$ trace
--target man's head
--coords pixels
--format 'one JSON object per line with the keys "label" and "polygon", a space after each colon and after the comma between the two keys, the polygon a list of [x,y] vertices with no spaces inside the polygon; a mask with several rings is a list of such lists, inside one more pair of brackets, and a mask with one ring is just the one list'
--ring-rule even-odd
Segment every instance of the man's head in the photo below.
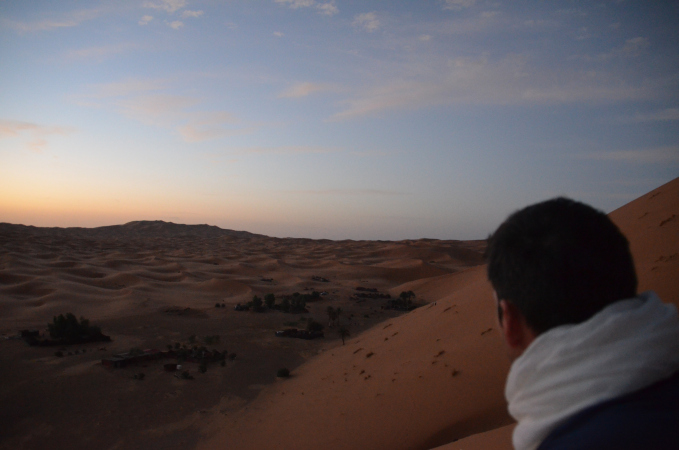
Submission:
{"label": "man's head", "polygon": [[[636,296],[637,280],[628,242],[619,230],[605,214],[586,205],[566,198],[557,198],[526,207],[514,213],[490,236],[486,253],[488,264],[488,277],[496,292],[500,316],[505,311],[518,314],[534,337],[556,326],[583,322],[613,302]],[[506,318],[500,317],[501,325]]]}

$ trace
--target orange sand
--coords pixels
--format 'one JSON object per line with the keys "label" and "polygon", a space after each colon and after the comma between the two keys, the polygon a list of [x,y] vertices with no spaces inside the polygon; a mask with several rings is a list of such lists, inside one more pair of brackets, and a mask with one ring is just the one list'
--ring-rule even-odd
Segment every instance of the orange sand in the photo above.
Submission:
{"label": "orange sand", "polygon": [[[512,423],[506,412],[503,394],[504,381],[509,365],[496,329],[490,288],[485,278],[485,265],[461,273],[414,281],[392,290],[418,289],[436,303],[374,328],[347,343],[323,354],[299,368],[293,379],[279,383],[264,392],[251,407],[234,417],[218,417],[208,431],[209,439],[201,443],[200,448],[264,448],[273,444],[278,448],[346,448],[397,449],[430,448],[487,430],[491,430]],[[630,240],[640,282],[640,290],[655,289],[666,301],[679,303],[679,217],[679,178],[613,212],[611,216]],[[505,427],[450,444],[443,448],[510,448],[511,427]]]}
{"label": "orange sand", "polygon": [[[34,348],[16,340],[0,340],[0,360],[13,362],[0,366],[0,448],[150,448],[327,449],[509,449],[512,425],[502,393],[509,364],[497,327],[491,292],[481,260],[485,243],[429,240],[390,242],[342,241],[273,238],[203,226],[186,226],[156,222],[143,222],[88,230],[39,229],[0,223],[0,334],[10,337],[23,328],[43,329],[53,315],[70,312],[87,317],[114,338],[102,351],[95,343],[72,356],[57,358],[51,348]],[[679,178],[610,214],[630,240],[642,290],[655,289],[665,301],[679,304]],[[113,371],[99,365],[100,358],[131,347],[160,348],[191,336],[220,335],[224,346],[239,356],[224,368],[212,367],[204,375],[187,365],[197,379],[188,383],[163,372],[161,363]],[[308,341],[274,338],[274,331],[294,323],[305,326],[300,316],[271,311],[263,314],[235,312],[232,305],[272,291],[277,295],[316,290],[328,293],[304,315],[327,324],[326,306],[341,307],[352,335],[343,346],[336,329],[326,329],[325,340]],[[384,300],[355,301],[351,296],[359,285],[396,295],[412,289],[426,305],[409,313],[381,310]],[[279,367],[290,367],[293,376],[284,380],[274,377]],[[142,369],[147,379],[140,383],[131,376]],[[327,283],[312,280],[313,275],[329,279]],[[227,308],[215,308],[215,303],[225,303]]]}

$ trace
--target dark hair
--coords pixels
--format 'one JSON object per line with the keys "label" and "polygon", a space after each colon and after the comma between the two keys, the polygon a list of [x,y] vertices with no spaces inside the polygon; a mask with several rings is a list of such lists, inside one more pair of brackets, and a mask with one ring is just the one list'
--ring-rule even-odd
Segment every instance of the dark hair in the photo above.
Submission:
{"label": "dark hair", "polygon": [[532,330],[538,334],[557,326],[584,322],[612,302],[636,296],[637,280],[628,241],[607,215],[585,204],[561,197],[529,206],[510,215],[489,238],[486,252],[488,276],[499,298],[515,304]]}

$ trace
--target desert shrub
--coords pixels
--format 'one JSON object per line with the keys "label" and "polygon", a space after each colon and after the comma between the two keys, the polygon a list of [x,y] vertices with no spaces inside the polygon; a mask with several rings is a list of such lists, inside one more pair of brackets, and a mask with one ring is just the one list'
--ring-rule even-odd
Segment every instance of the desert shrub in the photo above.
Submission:
{"label": "desert shrub", "polygon": [[335,309],[331,306],[327,306],[327,313],[329,318],[329,322],[330,326],[338,325],[339,324],[339,320],[342,313],[342,309],[340,308]]}
{"label": "desert shrub", "polygon": [[322,331],[324,327],[322,324],[312,319],[308,321],[306,329],[311,332],[318,331]]}
{"label": "desert shrub", "polygon": [[202,361],[199,366],[199,369],[200,373],[205,373],[207,370],[207,363],[204,361]]}
{"label": "desert shrub", "polygon": [[50,336],[55,339],[59,339],[74,340],[84,338],[88,338],[101,335],[101,329],[97,326],[90,326],[89,320],[81,317],[79,321],[73,313],[68,313],[64,316],[63,314],[53,317],[53,322],[48,325]]}
{"label": "desert shrub", "polygon": [[190,336],[189,337],[188,339],[190,344],[194,344],[196,340],[196,336],[195,334]]}
{"label": "desert shrub", "polygon": [[411,311],[417,307],[413,301],[416,296],[413,291],[403,291],[397,299],[393,299],[388,301],[386,305],[386,309],[392,309],[404,311]]}
{"label": "desert shrub", "polygon": [[306,301],[304,297],[298,294],[300,293],[294,293],[291,302],[290,300],[290,305],[289,312],[293,313],[298,312],[306,312]]}
{"label": "desert shrub", "polygon": [[342,340],[343,346],[346,338],[350,336],[350,333],[347,327],[345,326],[340,326],[339,330],[338,328],[338,333],[340,337]]}
{"label": "desert shrub", "polygon": [[285,368],[282,368],[277,371],[277,377],[282,378],[286,378],[290,376],[290,372],[289,369]]}
{"label": "desert shrub", "polygon": [[273,293],[269,293],[265,295],[264,300],[265,303],[268,309],[273,309],[275,305],[275,296]]}
{"label": "desert shrub", "polygon": [[256,312],[262,312],[264,311],[263,302],[261,298],[255,295],[253,298],[251,302],[249,302],[249,306]]}
{"label": "desert shrub", "polygon": [[141,372],[140,373],[134,374],[133,379],[138,380],[143,380],[145,378],[145,374]]}
{"label": "desert shrub", "polygon": [[204,337],[204,342],[208,345],[213,345],[220,342],[220,336],[218,335],[210,335]]}
{"label": "desert shrub", "polygon": [[62,351],[57,351],[54,353],[56,357],[63,357],[64,355]]}
{"label": "desert shrub", "polygon": [[221,367],[225,367],[226,363],[226,360],[225,359],[221,359],[220,361],[220,365]]}

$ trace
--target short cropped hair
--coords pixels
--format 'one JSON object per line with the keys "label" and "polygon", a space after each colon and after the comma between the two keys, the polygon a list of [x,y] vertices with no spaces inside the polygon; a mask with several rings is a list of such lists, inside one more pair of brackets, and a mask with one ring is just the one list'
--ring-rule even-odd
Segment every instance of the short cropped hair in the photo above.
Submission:
{"label": "short cropped hair", "polygon": [[489,238],[486,252],[488,276],[499,298],[515,304],[532,330],[538,334],[560,325],[582,323],[611,303],[636,296],[637,279],[628,241],[606,214],[582,203],[561,197],[528,206],[510,215]]}

